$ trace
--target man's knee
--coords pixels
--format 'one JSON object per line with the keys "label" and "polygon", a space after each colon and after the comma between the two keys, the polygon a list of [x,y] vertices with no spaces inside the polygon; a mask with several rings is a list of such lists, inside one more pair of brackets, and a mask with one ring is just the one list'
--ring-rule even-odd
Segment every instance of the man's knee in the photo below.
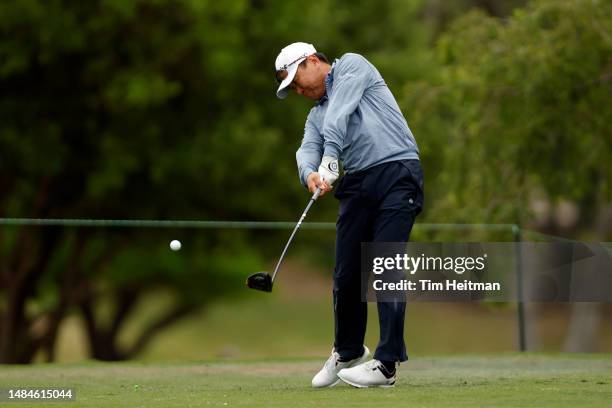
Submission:
{"label": "man's knee", "polygon": [[343,295],[347,293],[352,293],[357,292],[358,294],[361,286],[360,274],[359,273],[355,274],[341,274],[343,275],[336,274],[334,275],[333,284],[333,289],[335,294],[339,294]]}

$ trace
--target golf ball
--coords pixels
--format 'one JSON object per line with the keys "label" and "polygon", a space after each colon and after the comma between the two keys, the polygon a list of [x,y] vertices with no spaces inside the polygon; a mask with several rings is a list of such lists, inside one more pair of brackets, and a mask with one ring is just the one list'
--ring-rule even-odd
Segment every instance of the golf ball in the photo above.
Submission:
{"label": "golf ball", "polygon": [[177,251],[181,249],[181,242],[178,240],[172,240],[170,243],[170,247],[173,251]]}

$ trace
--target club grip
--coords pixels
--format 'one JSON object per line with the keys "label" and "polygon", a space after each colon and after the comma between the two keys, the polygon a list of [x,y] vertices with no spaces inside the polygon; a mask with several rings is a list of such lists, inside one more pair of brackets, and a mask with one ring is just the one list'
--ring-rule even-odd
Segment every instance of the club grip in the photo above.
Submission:
{"label": "club grip", "polygon": [[316,201],[320,194],[322,190],[320,189],[322,188],[317,188],[313,195],[311,199],[314,201]]}

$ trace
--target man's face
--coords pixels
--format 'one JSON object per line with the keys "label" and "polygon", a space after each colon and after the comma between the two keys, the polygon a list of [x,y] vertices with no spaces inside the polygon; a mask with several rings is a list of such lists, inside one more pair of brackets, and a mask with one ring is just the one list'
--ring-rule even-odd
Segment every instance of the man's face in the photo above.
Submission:
{"label": "man's face", "polygon": [[[325,64],[318,60],[317,56],[309,56],[306,60],[299,65],[293,81],[289,86],[289,88],[309,99],[316,100],[320,99],[325,93],[325,76],[328,72],[325,72]],[[282,78],[285,78],[287,74],[285,70],[278,75]]]}

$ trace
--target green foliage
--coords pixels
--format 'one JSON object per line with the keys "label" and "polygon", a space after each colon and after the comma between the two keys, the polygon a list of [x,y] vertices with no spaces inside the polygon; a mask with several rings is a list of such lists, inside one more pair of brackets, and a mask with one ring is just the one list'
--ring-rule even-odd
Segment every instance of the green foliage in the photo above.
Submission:
{"label": "green foliage", "polygon": [[518,11],[506,21],[491,18],[478,11],[471,12],[458,19],[436,45],[437,58],[441,65],[436,78],[407,88],[404,104],[413,115],[412,120],[422,148],[428,177],[430,216],[438,220],[459,218],[472,222],[519,222],[528,220],[528,215],[523,213],[531,191],[541,190],[554,199],[561,197],[579,202],[585,213],[590,214],[612,198],[611,140],[612,104],[610,104],[612,39],[612,8],[609,2],[584,0],[558,1],[539,0]]}
{"label": "green foliage", "polygon": [[[310,103],[296,98],[281,102],[274,97],[273,61],[281,47],[296,40],[310,41],[334,59],[349,51],[363,53],[377,65],[396,93],[407,79],[428,77],[433,59],[427,51],[433,26],[444,24],[430,20],[455,15],[476,2],[466,0],[461,5],[431,4],[422,0],[377,2],[321,0],[305,3],[272,0],[252,2],[237,0],[223,2],[181,1],[104,1],[79,3],[29,0],[0,4],[0,78],[4,91],[0,100],[0,143],[6,186],[5,210],[11,216],[279,219],[291,219],[305,197],[295,169],[294,153],[300,142],[305,114]],[[38,211],[32,205],[44,179],[55,192],[58,184],[65,186],[58,201]],[[334,200],[324,200],[317,214],[328,219],[336,214]]]}

